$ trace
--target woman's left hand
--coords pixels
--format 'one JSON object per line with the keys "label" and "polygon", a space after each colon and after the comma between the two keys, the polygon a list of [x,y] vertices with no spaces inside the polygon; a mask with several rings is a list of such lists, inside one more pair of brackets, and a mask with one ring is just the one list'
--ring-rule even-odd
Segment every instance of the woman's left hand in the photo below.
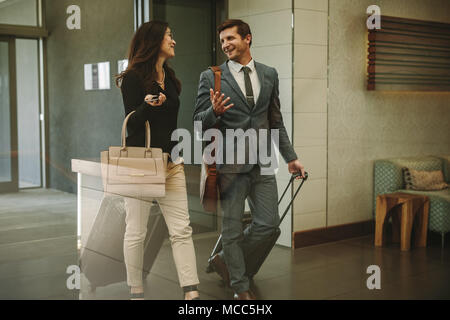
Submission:
{"label": "woman's left hand", "polygon": [[165,102],[167,98],[166,97],[163,93],[160,92],[158,100],[154,102],[146,101],[148,104],[154,107],[156,107],[160,106]]}

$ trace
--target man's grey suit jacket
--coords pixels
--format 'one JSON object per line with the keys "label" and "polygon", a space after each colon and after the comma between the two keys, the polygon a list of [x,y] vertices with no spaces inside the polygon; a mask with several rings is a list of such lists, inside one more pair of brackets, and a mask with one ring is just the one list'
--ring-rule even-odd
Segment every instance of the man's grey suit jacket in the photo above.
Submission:
{"label": "man's grey suit jacket", "polygon": [[[222,71],[221,78],[221,91],[226,97],[230,97],[230,101],[227,105],[231,103],[235,105],[220,116],[215,116],[210,99],[210,88],[214,88],[214,73],[209,69],[201,73],[193,120],[202,122],[202,127],[203,131],[212,128],[217,128],[223,133],[223,161],[225,163],[227,146],[226,129],[241,129],[246,130],[252,128],[259,132],[259,129],[279,129],[279,143],[278,147],[282,156],[286,162],[297,159],[297,156],[290,142],[284,125],[280,108],[279,91],[279,81],[277,72],[275,69],[255,61],[255,67],[257,72],[261,87],[259,96],[254,107],[250,107],[245,97],[235,79],[231,73],[226,62],[220,66]],[[239,173],[248,172],[253,168],[254,164],[249,164],[247,159],[244,164],[236,164],[236,158],[234,164],[220,164],[216,163],[217,170],[222,173]],[[266,141],[270,144],[270,130],[267,130],[268,136]],[[237,144],[235,143],[234,151],[235,158],[237,154]],[[249,153],[248,149],[249,145],[245,144],[245,154]],[[257,138],[259,143],[260,135],[258,134]]]}

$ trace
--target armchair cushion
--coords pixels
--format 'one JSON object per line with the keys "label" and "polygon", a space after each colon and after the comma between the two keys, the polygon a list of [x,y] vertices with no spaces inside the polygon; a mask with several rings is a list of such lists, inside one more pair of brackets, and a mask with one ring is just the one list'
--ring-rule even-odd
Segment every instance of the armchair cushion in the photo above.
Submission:
{"label": "armchair cushion", "polygon": [[447,183],[450,183],[450,155],[443,155],[439,156],[443,161],[443,168],[444,178]]}
{"label": "armchair cushion", "polygon": [[411,169],[405,167],[401,169],[403,170],[405,188],[409,190],[429,191],[436,190],[440,190],[444,189],[448,187],[447,183],[444,182],[444,178],[443,174],[441,170],[431,171],[422,171]]}

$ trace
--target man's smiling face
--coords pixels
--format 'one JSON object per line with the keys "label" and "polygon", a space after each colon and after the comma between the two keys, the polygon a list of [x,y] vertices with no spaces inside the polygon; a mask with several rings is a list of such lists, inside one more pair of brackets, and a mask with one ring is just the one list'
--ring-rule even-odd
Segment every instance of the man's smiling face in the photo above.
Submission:
{"label": "man's smiling face", "polygon": [[227,56],[229,60],[237,61],[238,62],[243,55],[249,51],[251,38],[250,34],[243,38],[239,35],[237,26],[233,26],[235,27],[227,28],[220,32],[219,36],[222,48],[222,49]]}

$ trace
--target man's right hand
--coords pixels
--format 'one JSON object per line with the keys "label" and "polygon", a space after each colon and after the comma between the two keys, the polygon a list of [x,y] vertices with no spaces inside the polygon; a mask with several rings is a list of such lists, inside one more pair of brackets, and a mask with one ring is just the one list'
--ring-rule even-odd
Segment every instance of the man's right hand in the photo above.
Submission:
{"label": "man's right hand", "polygon": [[234,104],[225,105],[230,101],[230,96],[225,99],[222,98],[224,98],[224,94],[220,94],[220,92],[218,92],[214,93],[213,89],[210,89],[210,100],[212,104],[213,110],[216,116],[220,116],[221,115],[226,111],[234,106]]}

